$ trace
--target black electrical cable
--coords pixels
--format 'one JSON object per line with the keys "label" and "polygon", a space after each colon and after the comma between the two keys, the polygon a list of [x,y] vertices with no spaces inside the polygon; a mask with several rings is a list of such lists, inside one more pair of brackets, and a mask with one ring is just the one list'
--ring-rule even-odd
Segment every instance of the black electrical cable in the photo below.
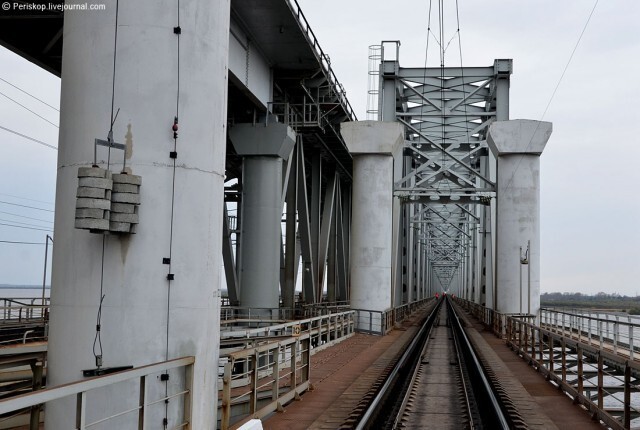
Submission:
{"label": "black electrical cable", "polygon": [[518,170],[522,161],[536,134],[539,127],[540,123],[544,118],[553,100],[562,81],[575,54],[583,36],[593,15],[598,4],[599,0],[596,0],[576,42],[567,62],[547,104],[538,124],[537,124],[524,152],[520,157],[507,185],[504,190],[503,194],[507,192],[511,186],[516,173]]}
{"label": "black electrical cable", "polygon": [[59,109],[54,106],[51,105],[39,98],[30,93],[15,85],[5,79],[4,79],[0,77],[0,80],[25,94],[34,99],[53,109],[59,113]]}
{"label": "black electrical cable", "polygon": [[0,223],[0,226],[5,226],[14,228],[18,228],[37,231],[53,232],[53,229],[40,228],[32,227],[21,226],[17,225],[4,223]]}
{"label": "black electrical cable", "polygon": [[13,212],[0,211],[0,213],[4,214],[18,217],[46,223],[52,224],[54,222],[52,221],[44,220],[42,219],[25,216],[20,214],[12,213]]}
{"label": "black electrical cable", "polygon": [[16,131],[3,126],[0,126],[0,130],[1,129],[19,136],[39,144],[50,148],[55,150],[59,149],[55,146],[47,143]]}
{"label": "black electrical cable", "polygon": [[47,209],[35,207],[33,206],[23,205],[15,203],[8,202],[4,201],[0,201],[1,204],[5,204],[13,206],[22,207],[37,210],[49,212],[54,212],[54,210]]}
{"label": "black electrical cable", "polygon": [[40,228],[50,228],[51,226],[42,225],[13,220],[10,219],[0,218],[0,221],[29,227]]}
{"label": "black electrical cable", "polygon": [[[103,360],[102,361],[103,351],[101,337],[101,315],[103,302],[106,296],[104,292],[104,274],[105,262],[106,240],[106,235],[103,235],[102,240],[101,270],[100,279],[100,300],[97,313],[96,332],[93,348],[94,357],[96,362],[96,366],[99,370],[102,366]],[[115,121],[114,110],[117,56],[118,25],[119,5],[119,0],[116,0],[115,17],[114,44],[113,63],[112,86],[112,91],[110,115],[110,123],[108,135],[108,140],[111,144],[113,135],[113,126]],[[110,167],[111,145],[107,152],[107,171]],[[96,340],[99,345],[99,356],[95,351]],[[115,115],[116,117],[119,110]]]}
{"label": "black electrical cable", "polygon": [[14,244],[33,245],[41,245],[45,244],[44,242],[40,243],[41,242],[34,242],[16,241],[12,241],[0,240],[0,243],[10,244]]}
{"label": "black electrical cable", "polygon": [[[93,352],[96,362],[96,367],[99,368],[102,366],[102,361],[103,349],[101,339],[101,320],[102,306],[105,296],[106,295],[102,295],[100,301],[96,321],[96,333],[94,338],[93,347]],[[96,344],[98,345],[99,353],[96,353]]]}
{"label": "black electrical cable", "polygon": [[[180,36],[181,32],[180,21],[180,0],[177,0],[177,26],[173,29],[176,36],[176,60],[177,64],[176,85],[176,97],[175,114],[173,127],[173,155],[171,201],[169,241],[169,262],[168,267],[169,275],[172,273],[173,239],[175,208],[176,165],[177,149],[179,114],[180,92]],[[170,314],[171,290],[172,276],[167,276],[167,299],[166,332],[165,361],[169,361]],[[168,425],[168,414],[169,400],[165,401],[165,411],[164,428],[166,429]],[[168,398],[168,377],[165,381],[165,397]]]}
{"label": "black electrical cable", "polygon": [[2,193],[0,193],[0,195],[9,197],[16,198],[22,200],[35,202],[39,203],[43,203],[49,205],[53,205],[53,203],[51,202],[34,199],[28,198],[23,197],[10,194]]}
{"label": "black electrical cable", "polygon": [[11,101],[20,106],[31,113],[36,116],[57,128],[59,128],[59,126],[51,121],[42,116],[29,108],[12,98],[5,94],[1,92],[0,93],[0,94]]}

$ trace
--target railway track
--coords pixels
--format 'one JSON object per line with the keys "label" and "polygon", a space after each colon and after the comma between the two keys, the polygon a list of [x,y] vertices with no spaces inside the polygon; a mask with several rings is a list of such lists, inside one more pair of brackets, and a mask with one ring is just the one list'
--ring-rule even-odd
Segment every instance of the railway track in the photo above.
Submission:
{"label": "railway track", "polygon": [[399,360],[380,390],[360,419],[357,429],[507,429],[515,427],[504,413],[498,396],[494,393],[477,357],[448,298],[443,298],[426,319],[418,334]]}

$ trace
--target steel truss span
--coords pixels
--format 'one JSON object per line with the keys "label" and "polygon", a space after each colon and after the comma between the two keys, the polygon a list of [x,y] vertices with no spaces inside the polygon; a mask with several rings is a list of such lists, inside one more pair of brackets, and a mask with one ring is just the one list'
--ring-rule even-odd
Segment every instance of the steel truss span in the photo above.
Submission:
{"label": "steel truss span", "polygon": [[397,199],[397,237],[394,262],[399,267],[394,276],[395,301],[401,303],[446,290],[479,303],[493,303],[495,287],[494,265],[496,204],[496,159],[489,149],[487,138],[489,127],[494,121],[509,120],[509,82],[512,71],[512,60],[502,58],[489,67],[402,68],[399,61],[399,42],[383,42],[379,48],[381,61],[377,73],[379,77],[377,120],[382,121],[396,121],[404,126],[405,138],[401,155],[396,153],[394,195]]}

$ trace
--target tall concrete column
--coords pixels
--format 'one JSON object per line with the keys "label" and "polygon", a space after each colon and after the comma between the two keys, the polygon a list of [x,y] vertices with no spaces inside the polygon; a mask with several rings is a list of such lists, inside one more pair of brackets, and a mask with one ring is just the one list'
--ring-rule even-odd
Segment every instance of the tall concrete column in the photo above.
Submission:
{"label": "tall concrete column", "polygon": [[[96,369],[94,354],[102,355],[103,367],[128,365],[139,366],[185,356],[194,356],[191,428],[215,429],[216,419],[220,292],[219,282],[225,149],[226,145],[227,67],[230,10],[228,0],[196,0],[178,3],[174,0],[119,0],[117,12],[115,2],[106,2],[106,11],[66,11],[64,18],[61,107],[56,204],[47,385],[52,386],[84,379],[82,369]],[[74,219],[78,166],[91,166],[94,158],[94,138],[106,139],[114,112],[118,114],[113,126],[113,140],[126,145],[127,171],[141,177],[138,233],[124,236],[95,234],[74,228]],[[139,405],[139,382],[130,382],[88,394],[87,423]],[[75,428],[76,397],[47,404],[46,423],[48,429]],[[182,401],[173,398],[166,407],[162,403],[147,409],[149,425],[160,426],[166,417],[170,429],[182,422]],[[147,379],[149,401],[180,390],[184,371],[174,371],[166,383],[156,375]],[[123,151],[98,147],[97,164],[118,173],[122,170]],[[138,429],[137,414],[128,414],[92,428]],[[172,127],[179,107],[179,137],[175,148]],[[96,338],[96,321],[100,322],[100,343]],[[170,151],[177,151],[177,159],[170,158]],[[182,29],[179,36],[174,32],[177,25]],[[178,101],[178,70],[180,74]]]}
{"label": "tall concrete column", "polygon": [[282,160],[288,158],[295,143],[295,132],[285,124],[271,122],[255,124],[237,124],[230,129],[229,136],[238,154],[243,155],[241,240],[242,264],[241,268],[240,305],[244,307],[278,309],[279,304],[280,260],[282,203]]}
{"label": "tall concrete column", "polygon": [[[392,286],[393,206],[393,178],[394,162],[393,155],[403,142],[403,127],[396,122],[359,121],[341,123],[341,133],[349,150],[353,156],[353,175],[351,241],[351,295],[350,301],[352,309],[365,309],[379,311],[387,311],[392,305]],[[373,324],[379,326],[380,320]]]}
{"label": "tall concrete column", "polygon": [[[552,132],[552,123],[528,120],[495,121],[489,128],[487,142],[497,159],[497,220],[496,253],[497,262],[496,277],[496,293],[497,311],[507,313],[520,313],[520,247],[526,248],[528,241],[531,245],[529,259],[530,287],[526,281],[522,283],[522,294],[526,309],[536,316],[540,306],[540,184],[540,156]],[[530,296],[530,302],[526,299]]]}

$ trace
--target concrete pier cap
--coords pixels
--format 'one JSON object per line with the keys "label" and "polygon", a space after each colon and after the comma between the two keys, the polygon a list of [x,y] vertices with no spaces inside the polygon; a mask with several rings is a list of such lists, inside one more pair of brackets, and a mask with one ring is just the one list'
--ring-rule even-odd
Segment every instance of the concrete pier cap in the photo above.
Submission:
{"label": "concrete pier cap", "polygon": [[283,161],[289,157],[295,144],[296,135],[292,128],[285,124],[276,122],[235,124],[229,131],[229,137],[238,154],[243,156],[242,187],[242,209],[240,247],[241,260],[240,299],[240,306],[261,309],[255,313],[267,316],[279,308],[280,254],[280,226],[282,211],[281,205]]}
{"label": "concrete pier cap", "polygon": [[487,140],[489,147],[497,159],[496,245],[495,254],[496,261],[495,272],[496,281],[494,303],[494,310],[505,313],[526,313],[536,316],[540,307],[540,157],[551,135],[553,125],[547,121],[521,120],[497,121],[491,124],[488,131]]}
{"label": "concrete pier cap", "polygon": [[351,230],[351,279],[350,300],[351,308],[370,312],[363,312],[356,328],[381,332],[385,331],[383,313],[392,307],[393,220],[393,205],[394,155],[403,143],[404,127],[396,122],[364,121],[341,123],[341,133],[347,146],[353,157],[352,219]]}
{"label": "concrete pier cap", "polygon": [[518,119],[517,120],[499,121],[494,122],[490,125],[487,138],[487,142],[492,152],[496,157],[510,154],[525,154],[540,155],[543,151],[552,133],[552,123],[534,120]]}
{"label": "concrete pier cap", "polygon": [[296,133],[292,128],[285,124],[281,123],[270,122],[266,123],[249,124],[251,123],[236,124],[229,129],[229,137],[238,154],[244,156],[277,156],[285,160],[288,159],[296,140]]}
{"label": "concrete pier cap", "polygon": [[351,154],[355,155],[366,154],[393,155],[404,141],[404,128],[399,122],[386,122],[369,120],[371,121],[363,121],[345,122],[341,124],[341,134]]}

